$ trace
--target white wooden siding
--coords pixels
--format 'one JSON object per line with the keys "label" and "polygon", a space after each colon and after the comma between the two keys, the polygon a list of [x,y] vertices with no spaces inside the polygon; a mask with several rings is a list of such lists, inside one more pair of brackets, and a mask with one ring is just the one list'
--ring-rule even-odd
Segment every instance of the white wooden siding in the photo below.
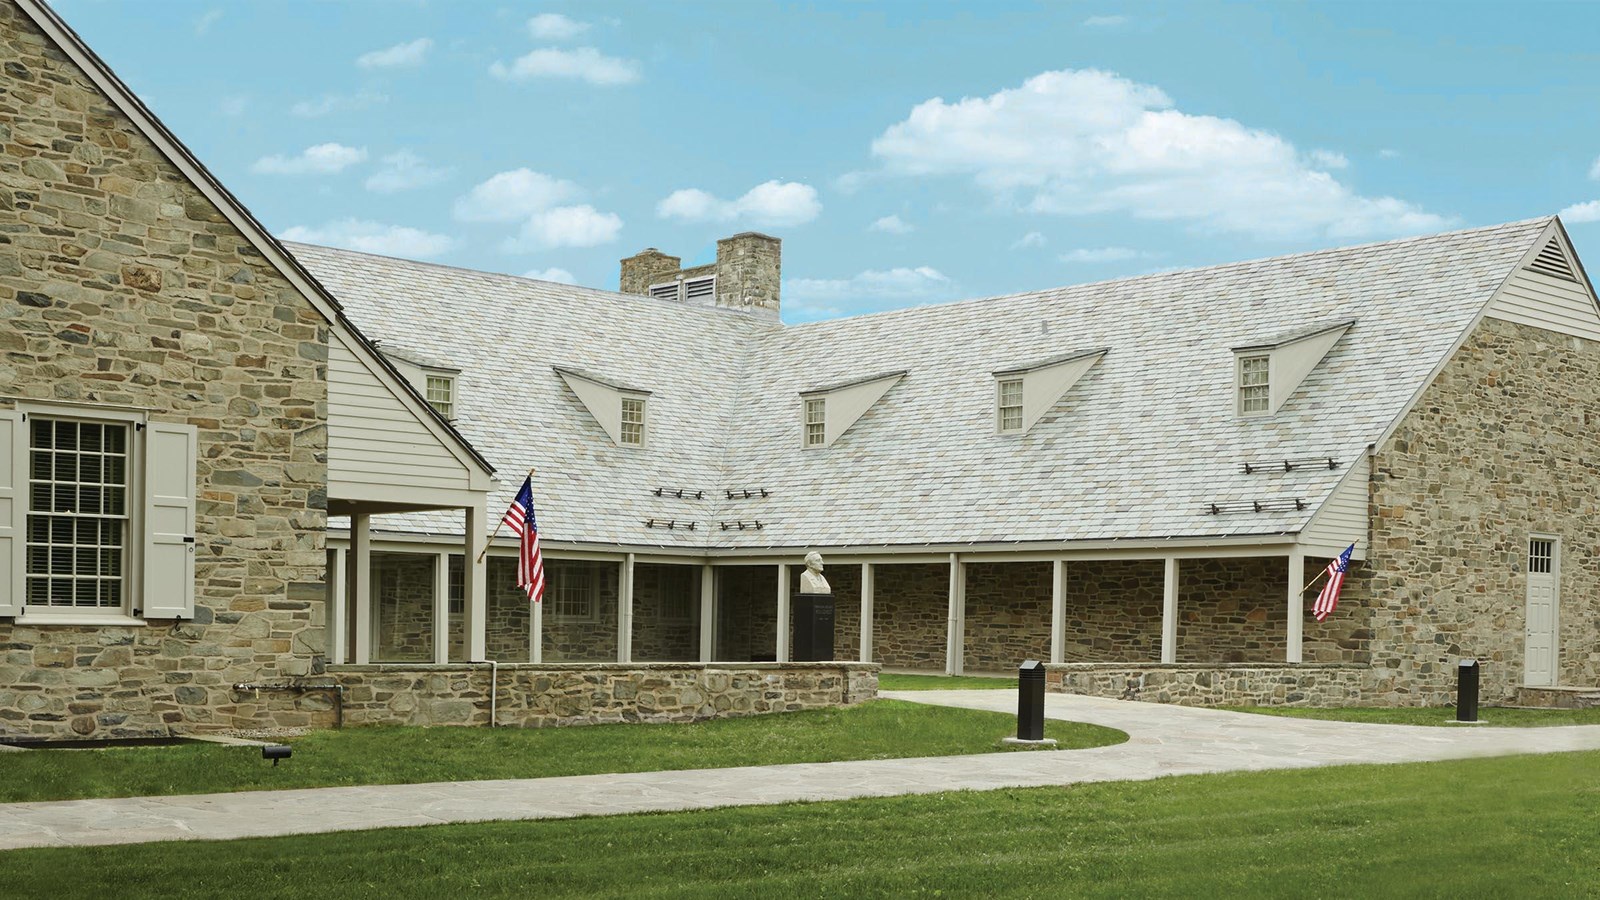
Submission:
{"label": "white wooden siding", "polygon": [[1507,282],[1486,311],[1487,316],[1600,342],[1600,314],[1584,284],[1548,276],[1522,267]]}
{"label": "white wooden siding", "polygon": [[1365,558],[1369,531],[1368,489],[1370,466],[1370,458],[1364,453],[1350,467],[1344,478],[1302,533],[1301,543],[1343,548],[1353,542],[1357,545],[1356,558]]}
{"label": "white wooden siding", "polygon": [[468,470],[395,392],[363,363],[337,332],[329,341],[329,403],[328,472],[330,496],[339,497],[341,488],[352,485],[470,489]]}

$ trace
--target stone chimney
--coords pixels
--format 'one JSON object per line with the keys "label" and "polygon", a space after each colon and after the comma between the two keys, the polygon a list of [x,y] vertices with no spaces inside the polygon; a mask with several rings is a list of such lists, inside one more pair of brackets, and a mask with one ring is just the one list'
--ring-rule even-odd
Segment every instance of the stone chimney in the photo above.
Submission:
{"label": "stone chimney", "polygon": [[683,269],[680,257],[669,256],[652,247],[621,261],[620,292],[674,300],[691,304],[736,309],[766,318],[778,319],[780,305],[781,263],[781,240],[764,234],[748,232],[718,240],[716,263]]}

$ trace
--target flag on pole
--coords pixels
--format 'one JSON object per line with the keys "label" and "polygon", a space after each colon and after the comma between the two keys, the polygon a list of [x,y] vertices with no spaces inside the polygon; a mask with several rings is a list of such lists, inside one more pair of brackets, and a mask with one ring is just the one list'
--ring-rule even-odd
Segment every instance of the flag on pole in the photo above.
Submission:
{"label": "flag on pole", "polygon": [[517,586],[526,590],[531,602],[540,603],[544,589],[544,574],[532,494],[531,474],[524,482],[501,521],[520,537],[517,580]]}
{"label": "flag on pole", "polygon": [[1353,542],[1339,557],[1330,563],[1326,571],[1328,579],[1313,605],[1314,618],[1321,623],[1335,610],[1348,566],[1354,547]]}

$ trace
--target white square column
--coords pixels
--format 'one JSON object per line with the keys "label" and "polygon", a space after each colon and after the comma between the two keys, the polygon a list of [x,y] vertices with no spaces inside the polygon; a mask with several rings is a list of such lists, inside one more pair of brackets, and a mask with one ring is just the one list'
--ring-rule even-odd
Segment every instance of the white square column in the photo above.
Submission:
{"label": "white square column", "polygon": [[712,661],[715,645],[715,569],[712,565],[706,564],[701,567],[700,590],[699,661],[707,664]]}
{"label": "white square column", "polygon": [[449,663],[449,551],[435,554],[435,569],[433,607],[433,635],[432,646],[434,663],[443,665]]}
{"label": "white square column", "polygon": [[1170,557],[1165,559],[1162,616],[1161,663],[1175,663],[1177,646],[1177,607],[1178,597],[1179,559]]}
{"label": "white square column", "polygon": [[471,662],[486,661],[487,591],[486,568],[486,525],[488,516],[486,504],[479,504],[464,508],[464,533],[465,537],[463,627],[465,660]]}
{"label": "white square column", "polygon": [[1064,662],[1064,627],[1066,579],[1066,560],[1057,559],[1052,562],[1052,592],[1050,634],[1050,663],[1059,664]]}
{"label": "white square column", "polygon": [[618,630],[617,635],[617,662],[622,663],[631,663],[632,651],[632,638],[634,595],[635,554],[629,553],[622,562],[617,613]]}
{"label": "white square column", "polygon": [[353,662],[358,665],[370,664],[372,660],[373,610],[371,587],[371,571],[372,567],[370,533],[370,514],[352,514],[351,519],[351,593],[350,602],[354,608],[353,635]]}
{"label": "white square column", "polygon": [[791,606],[789,575],[789,565],[780,563],[777,567],[778,580],[777,595],[776,629],[777,633],[775,653],[777,662],[790,662],[791,636],[790,632]]}
{"label": "white square column", "polygon": [[875,571],[872,563],[863,563],[861,567],[860,593],[859,652],[859,660],[864,663],[871,663],[873,654],[874,601],[875,595]]}
{"label": "white square column", "polygon": [[1288,556],[1287,637],[1286,652],[1286,663],[1301,663],[1303,659],[1303,636],[1304,614],[1303,600],[1304,570],[1304,553],[1295,549]]}
{"label": "white square column", "polygon": [[949,558],[950,571],[949,580],[949,601],[947,623],[947,650],[946,675],[960,675],[964,673],[964,652],[965,588],[964,565],[961,561],[958,554],[952,553]]}
{"label": "white square column", "polygon": [[348,649],[348,599],[349,587],[347,573],[347,549],[339,548],[328,551],[327,581],[326,636],[326,649],[328,664],[341,665],[347,661]]}

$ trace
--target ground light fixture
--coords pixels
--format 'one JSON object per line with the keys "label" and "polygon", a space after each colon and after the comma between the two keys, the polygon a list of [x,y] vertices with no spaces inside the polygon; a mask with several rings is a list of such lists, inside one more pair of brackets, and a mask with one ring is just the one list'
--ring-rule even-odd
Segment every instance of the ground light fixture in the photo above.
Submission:
{"label": "ground light fixture", "polygon": [[291,758],[293,750],[289,745],[266,745],[261,748],[262,757],[265,760],[271,759],[274,767],[278,766],[278,761]]}

